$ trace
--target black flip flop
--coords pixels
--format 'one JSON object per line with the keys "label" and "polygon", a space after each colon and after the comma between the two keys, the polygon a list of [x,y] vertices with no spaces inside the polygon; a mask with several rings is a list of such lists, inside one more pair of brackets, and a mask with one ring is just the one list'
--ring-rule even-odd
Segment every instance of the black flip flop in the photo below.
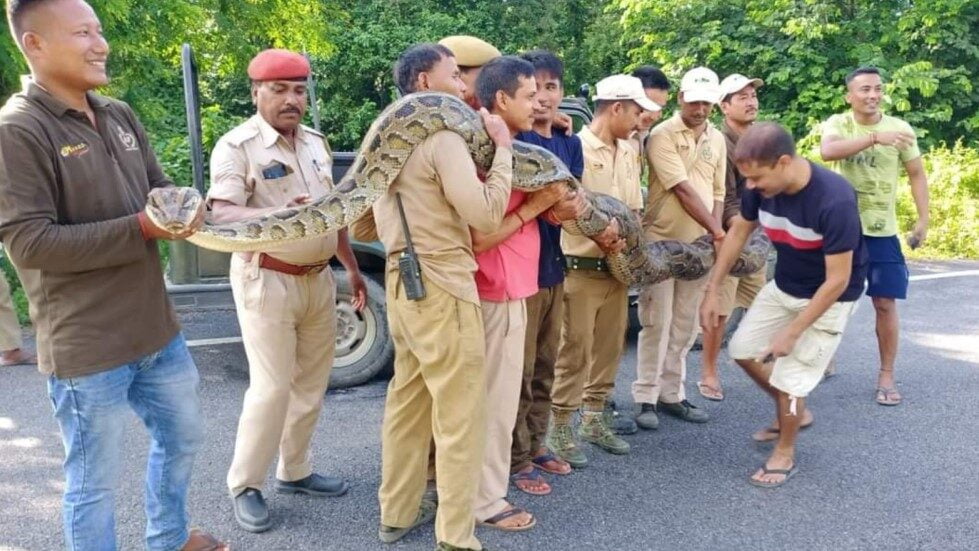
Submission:
{"label": "black flip flop", "polygon": [[763,475],[772,474],[777,474],[785,475],[781,481],[777,482],[764,482],[756,480],[752,477],[749,477],[749,483],[757,487],[766,488],[776,488],[783,485],[798,472],[797,464],[793,464],[790,469],[770,469],[764,463],[761,467]]}

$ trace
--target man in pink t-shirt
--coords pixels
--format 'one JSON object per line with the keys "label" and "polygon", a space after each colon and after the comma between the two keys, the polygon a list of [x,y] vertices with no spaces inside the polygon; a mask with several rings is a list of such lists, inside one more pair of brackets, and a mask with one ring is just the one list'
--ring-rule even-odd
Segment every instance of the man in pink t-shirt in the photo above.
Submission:
{"label": "man in pink t-shirt", "polygon": [[[485,454],[480,473],[481,481],[474,506],[475,516],[480,523],[506,531],[524,531],[535,525],[537,520],[528,512],[512,505],[505,499],[509,482],[512,433],[516,421],[523,370],[523,356],[526,322],[525,299],[537,293],[540,246],[540,237],[536,217],[565,196],[568,189],[560,184],[532,194],[513,190],[500,228],[489,235],[472,229],[473,243],[478,269],[475,278],[480,299],[486,339],[486,382],[487,424]],[[536,98],[536,85],[533,65],[513,55],[495,58],[484,66],[476,83],[477,97],[484,106],[504,120],[513,135],[531,129]]]}

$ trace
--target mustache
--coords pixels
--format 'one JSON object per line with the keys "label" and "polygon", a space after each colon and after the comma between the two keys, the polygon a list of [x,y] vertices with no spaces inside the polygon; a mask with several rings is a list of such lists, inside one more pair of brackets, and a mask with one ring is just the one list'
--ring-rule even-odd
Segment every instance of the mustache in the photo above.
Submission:
{"label": "mustache", "polygon": [[300,109],[296,108],[289,107],[284,109],[279,112],[281,114],[291,113],[300,114]]}

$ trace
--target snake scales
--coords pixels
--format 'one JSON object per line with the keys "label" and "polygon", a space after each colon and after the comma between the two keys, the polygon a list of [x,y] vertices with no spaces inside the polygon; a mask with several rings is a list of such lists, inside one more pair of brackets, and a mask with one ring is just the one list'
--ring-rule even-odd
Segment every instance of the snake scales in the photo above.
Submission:
{"label": "snake scales", "polygon": [[[207,223],[188,239],[200,247],[227,252],[263,250],[273,244],[314,238],[343,228],[364,214],[378,198],[385,194],[416,146],[437,131],[450,130],[464,137],[476,166],[489,170],[495,150],[478,114],[457,98],[445,94],[420,93],[406,96],[391,104],[372,124],[351,167],[329,194],[300,207],[287,208],[260,218],[218,225]],[[588,207],[578,219],[564,222],[564,228],[571,233],[594,236],[603,231],[614,217],[627,244],[622,252],[611,255],[606,261],[615,278],[630,286],[648,285],[672,278],[691,280],[704,276],[713,264],[714,251],[709,234],[690,243],[666,240],[647,243],[638,217],[623,203],[609,196],[584,190],[557,156],[542,148],[515,141],[512,187],[531,193],[555,182],[565,182],[584,196]],[[187,227],[202,199],[193,188],[164,188],[151,191],[146,211],[152,222],[177,234]],[[730,274],[738,276],[749,275],[765,265],[771,242],[758,230],[753,233]]]}

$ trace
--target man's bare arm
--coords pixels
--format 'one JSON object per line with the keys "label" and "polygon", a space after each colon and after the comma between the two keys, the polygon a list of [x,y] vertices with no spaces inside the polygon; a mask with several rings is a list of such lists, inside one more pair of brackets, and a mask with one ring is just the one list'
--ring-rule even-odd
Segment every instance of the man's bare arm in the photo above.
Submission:
{"label": "man's bare arm", "polygon": [[713,212],[707,209],[688,181],[683,181],[671,188],[671,191],[675,193],[685,211],[710,233],[716,238],[723,237],[724,233],[719,221],[719,216],[714,216]]}

